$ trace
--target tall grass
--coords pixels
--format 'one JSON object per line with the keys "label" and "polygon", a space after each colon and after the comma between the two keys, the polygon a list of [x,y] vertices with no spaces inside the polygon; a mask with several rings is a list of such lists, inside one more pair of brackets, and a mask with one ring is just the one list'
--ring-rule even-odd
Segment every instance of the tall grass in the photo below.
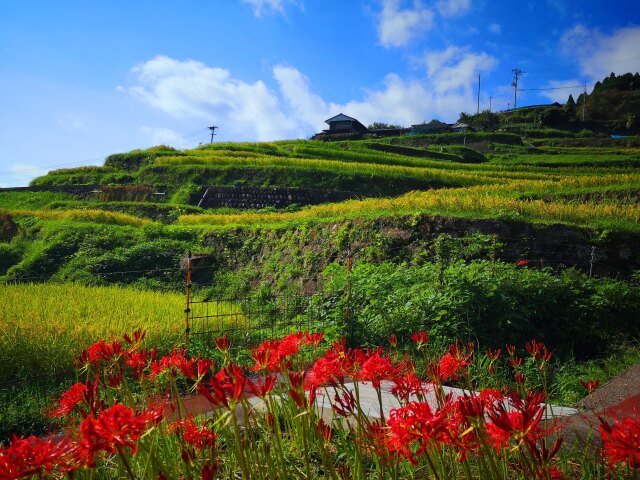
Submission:
{"label": "tall grass", "polygon": [[141,328],[147,331],[150,342],[165,346],[180,342],[184,331],[183,316],[185,298],[182,294],[137,290],[115,286],[103,287],[89,287],[71,284],[21,284],[17,285],[1,285],[0,306],[0,379],[21,374],[44,374],[67,370],[72,367],[74,358],[78,351],[101,338],[111,338]]}
{"label": "tall grass", "polygon": [[27,209],[0,209],[0,214],[9,215],[13,217],[33,217],[45,220],[64,220],[80,222],[91,222],[105,224],[110,224],[134,226],[139,227],[151,223],[150,220],[137,217],[129,214],[92,209],[47,210]]}
{"label": "tall grass", "polygon": [[[355,200],[336,204],[328,204],[312,207],[295,212],[273,213],[253,213],[222,215],[185,215],[178,218],[182,224],[201,224],[235,226],[270,226],[309,221],[329,221],[342,218],[367,217],[375,217],[397,214],[411,214],[420,213],[481,218],[505,217],[538,222],[555,222],[602,227],[610,227],[640,232],[640,206],[632,205],[577,203],[550,203],[539,200],[518,199],[507,195],[519,192],[540,190],[545,187],[551,190],[552,184],[545,182],[515,182],[506,186],[485,186],[416,192],[412,192],[397,198]],[[593,178],[580,181],[574,178],[570,183],[572,187],[588,184],[597,184],[606,180]]]}

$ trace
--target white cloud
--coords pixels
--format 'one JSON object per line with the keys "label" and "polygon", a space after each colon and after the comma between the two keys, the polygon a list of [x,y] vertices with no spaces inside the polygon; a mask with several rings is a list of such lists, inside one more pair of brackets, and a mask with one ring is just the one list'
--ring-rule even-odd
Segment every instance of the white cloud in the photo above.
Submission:
{"label": "white cloud", "polygon": [[[192,60],[180,61],[165,57],[157,57],[133,68],[135,84],[123,89],[142,101],[181,119],[213,122],[220,127],[219,133],[227,140],[267,140],[308,137],[326,127],[323,120],[341,112],[359,119],[364,125],[377,121],[389,122],[407,125],[435,118],[453,121],[461,111],[469,111],[475,104],[475,73],[493,68],[496,59],[484,53],[473,53],[457,47],[451,47],[443,52],[431,52],[425,57],[427,79],[406,80],[393,73],[386,75],[381,89],[364,91],[363,98],[340,104],[328,101],[313,92],[309,79],[294,67],[280,65],[273,68],[272,72],[278,86],[276,90],[270,89],[261,81],[250,83],[234,78],[227,70],[211,67]],[[170,143],[177,146],[179,139],[173,130],[143,127],[142,131],[156,143]]]}
{"label": "white cloud", "polygon": [[563,53],[568,57],[575,59],[580,67],[581,73],[593,80],[599,80],[613,72],[617,74],[640,71],[640,58],[637,54],[638,45],[640,45],[640,27],[628,27],[617,30],[610,35],[606,35],[595,29],[590,29],[582,25],[577,25],[562,36],[560,45]]}
{"label": "white cloud", "polygon": [[302,9],[303,9],[303,5],[301,1],[291,0],[240,0],[244,3],[251,5],[255,16],[259,17],[265,14],[279,13],[285,15],[285,5],[295,5]]}
{"label": "white cloud", "polygon": [[491,23],[488,27],[488,31],[493,34],[495,34],[497,35],[501,33],[501,27],[499,24],[495,23]]}
{"label": "white cloud", "polygon": [[0,187],[7,187],[24,186],[28,185],[31,180],[39,176],[45,175],[48,171],[40,167],[31,164],[21,163],[15,163],[10,167],[9,171],[2,172],[3,177],[0,177]]}
{"label": "white cloud", "polygon": [[471,6],[470,0],[441,0],[436,3],[436,7],[440,13],[444,17],[454,17],[463,15],[468,12]]}
{"label": "white cloud", "polygon": [[[149,143],[154,146],[157,145],[171,145],[180,148],[186,148],[193,145],[185,140],[188,140],[170,128],[142,126],[139,131],[149,138]],[[206,137],[203,133],[202,138]]]}
{"label": "white cloud", "polygon": [[427,69],[428,76],[432,83],[433,87],[437,93],[444,94],[453,90],[461,89],[467,93],[473,88],[474,82],[478,73],[489,71],[495,67],[497,63],[495,58],[485,53],[473,53],[459,47],[450,46],[446,50],[438,52],[427,52],[425,56],[425,62]]}
{"label": "white cloud", "polygon": [[[565,80],[561,81],[553,80],[548,82],[544,88],[551,88],[554,90],[547,90],[539,91],[540,95],[547,98],[553,102],[557,102],[563,104],[566,102],[570,94],[573,95],[574,100],[577,100],[578,96],[583,92],[584,88],[579,80],[575,79]],[[591,91],[591,89],[587,89],[587,93]]]}
{"label": "white cloud", "polygon": [[158,56],[142,64],[135,66],[132,71],[137,84],[127,88],[120,87],[140,100],[179,118],[188,119],[197,119],[222,125],[227,132],[237,133],[260,140],[268,140],[296,129],[296,124],[279,110],[279,98],[260,80],[250,83],[233,78],[228,70],[206,66],[205,64],[192,60],[179,61],[165,56]]}
{"label": "white cloud", "polygon": [[378,31],[381,44],[385,47],[400,47],[406,45],[412,40],[419,37],[432,28],[434,17],[433,11],[422,6],[420,2],[416,1],[412,9],[406,9],[402,10],[400,7],[400,0],[382,0],[383,9],[379,16],[379,20]]}

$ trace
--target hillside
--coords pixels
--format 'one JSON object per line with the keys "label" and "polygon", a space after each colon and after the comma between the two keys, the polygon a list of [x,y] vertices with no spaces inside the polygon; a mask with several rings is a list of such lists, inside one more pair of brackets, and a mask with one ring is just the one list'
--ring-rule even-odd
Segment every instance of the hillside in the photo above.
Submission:
{"label": "hillside", "polygon": [[[418,222],[427,217],[491,219],[510,224],[513,231],[524,229],[512,225],[564,224],[577,227],[587,249],[596,241],[618,245],[623,251],[628,238],[640,234],[638,196],[640,181],[640,139],[633,137],[609,141],[605,147],[593,146],[593,139],[575,139],[569,144],[541,138],[535,146],[513,134],[470,134],[426,135],[338,142],[288,141],[265,143],[220,143],[183,151],[162,147],[108,156],[104,166],[59,170],[33,180],[31,188],[0,191],[0,211],[5,221],[0,277],[6,279],[79,280],[90,283],[145,282],[149,274],[122,274],[116,272],[154,268],[168,271],[150,276],[164,285],[180,281],[176,260],[188,250],[211,251],[205,239],[241,228],[251,237],[257,229],[288,230],[311,224],[321,229],[322,225],[385,218],[404,218],[403,222]],[[626,264],[625,268],[607,268],[629,274],[639,264],[636,253],[611,260]],[[211,191],[216,192],[223,206],[215,208]],[[233,208],[228,205],[259,205],[262,209]],[[527,251],[522,246],[511,254]],[[351,199],[333,204],[336,198]]]}

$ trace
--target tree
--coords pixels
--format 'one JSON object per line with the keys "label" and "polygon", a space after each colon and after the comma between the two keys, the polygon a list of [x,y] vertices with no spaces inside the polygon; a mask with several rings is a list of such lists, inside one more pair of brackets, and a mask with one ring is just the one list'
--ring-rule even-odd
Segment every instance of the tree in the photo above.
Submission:
{"label": "tree", "polygon": [[567,115],[567,116],[571,118],[575,117],[576,109],[576,103],[572,95],[573,94],[570,94],[568,99],[563,108]]}
{"label": "tree", "polygon": [[381,122],[375,122],[366,127],[370,130],[376,130],[395,129],[399,129],[404,128],[401,126],[396,124],[392,124]]}

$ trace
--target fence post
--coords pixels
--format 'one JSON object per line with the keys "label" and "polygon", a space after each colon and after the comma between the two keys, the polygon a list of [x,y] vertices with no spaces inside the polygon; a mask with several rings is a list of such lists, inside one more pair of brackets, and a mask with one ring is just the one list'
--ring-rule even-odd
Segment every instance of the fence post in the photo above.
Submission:
{"label": "fence post", "polygon": [[187,260],[186,285],[186,292],[185,325],[185,349],[189,350],[188,349],[189,343],[189,337],[190,327],[189,323],[190,317],[190,305],[191,283],[191,264],[192,254],[189,250]]}
{"label": "fence post", "polygon": [[589,278],[592,278],[593,266],[594,266],[595,258],[596,247],[594,246],[592,246],[589,264],[590,265],[589,272]]}
{"label": "fence post", "polygon": [[350,244],[347,248],[347,266],[346,289],[346,294],[345,317],[347,331],[349,331],[351,326],[350,325],[350,289],[351,291],[350,279],[352,263]]}

